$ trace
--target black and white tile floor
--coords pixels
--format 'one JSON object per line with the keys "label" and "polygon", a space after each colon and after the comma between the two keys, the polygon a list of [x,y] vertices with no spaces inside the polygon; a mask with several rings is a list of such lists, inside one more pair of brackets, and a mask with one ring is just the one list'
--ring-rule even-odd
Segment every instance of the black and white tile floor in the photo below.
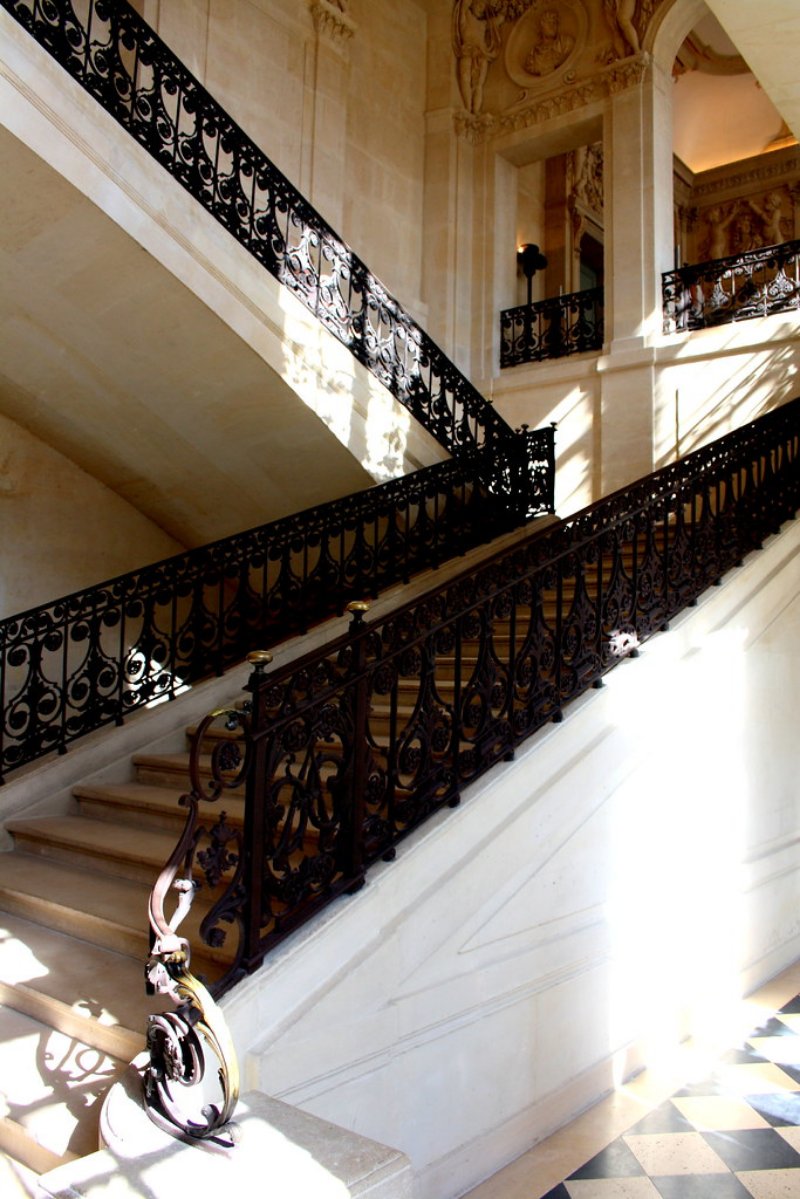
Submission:
{"label": "black and white tile floor", "polygon": [[[685,1085],[657,1104],[579,1166],[561,1174],[563,1181],[548,1187],[547,1180],[570,1145],[569,1128],[538,1147],[471,1193],[470,1199],[614,1199],[800,1199],[800,999],[799,995],[769,1013],[761,1008],[761,1023],[733,1049],[717,1060],[705,1077]],[[595,1140],[615,1122],[595,1122]],[[590,1144],[592,1133],[577,1131],[579,1143]]]}

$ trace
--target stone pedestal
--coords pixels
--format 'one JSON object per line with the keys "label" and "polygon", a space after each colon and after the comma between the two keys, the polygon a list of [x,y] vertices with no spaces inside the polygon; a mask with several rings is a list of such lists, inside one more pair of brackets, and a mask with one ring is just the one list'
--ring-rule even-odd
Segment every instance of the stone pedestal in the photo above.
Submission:
{"label": "stone pedestal", "polygon": [[217,1199],[226,1195],[257,1198],[278,1195],[283,1199],[414,1199],[413,1175],[410,1163],[403,1154],[255,1091],[242,1095],[235,1115],[240,1140],[232,1149],[211,1143],[188,1145],[163,1133],[150,1121],[143,1108],[141,1077],[133,1065],[108,1095],[102,1118],[102,1134],[108,1148],[50,1171],[40,1179],[41,1195],[58,1199],[169,1199],[190,1193],[194,1199]]}

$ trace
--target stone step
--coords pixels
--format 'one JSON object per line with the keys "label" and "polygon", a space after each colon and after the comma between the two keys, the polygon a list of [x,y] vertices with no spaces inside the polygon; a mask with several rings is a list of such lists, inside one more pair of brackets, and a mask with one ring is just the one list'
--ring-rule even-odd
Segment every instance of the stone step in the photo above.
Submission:
{"label": "stone step", "polygon": [[[93,944],[127,954],[145,964],[149,943],[147,914],[150,885],[56,861],[39,855],[13,851],[0,858],[0,907],[6,911],[57,931],[75,936]],[[191,941],[193,961],[202,972],[213,977],[218,973],[211,966],[228,964],[232,960],[236,937],[231,933],[222,947],[212,948],[201,942],[198,926],[210,906],[200,893],[196,898],[179,931]]]}
{"label": "stone step", "polygon": [[[81,813],[92,819],[109,821],[139,828],[157,829],[171,834],[177,839],[186,821],[188,807],[180,803],[181,796],[185,794],[185,789],[162,787],[134,781],[120,784],[80,784],[73,788],[73,796],[78,800]],[[244,796],[240,793],[226,793],[216,803],[200,804],[200,812],[203,823],[214,823],[223,810],[226,814],[227,823],[241,825],[244,819]]]}
{"label": "stone step", "polygon": [[143,1049],[147,1014],[152,1010],[162,1010],[164,1003],[145,994],[143,963],[135,958],[85,942],[5,912],[2,919],[5,936],[0,943],[0,1002],[46,1024],[57,1031],[99,1051],[127,1062]]}
{"label": "stone step", "polygon": [[17,847],[25,852],[76,865],[80,868],[144,883],[152,887],[165,863],[169,860],[176,843],[175,836],[159,830],[136,830],[124,825],[117,826],[106,820],[96,820],[78,816],[55,816],[17,819],[8,822],[6,828],[13,836]]}
{"label": "stone step", "polygon": [[[20,1126],[7,1118],[0,1117],[0,1194],[5,1199],[32,1199],[40,1194],[38,1183],[38,1176],[65,1163],[65,1159],[49,1152],[31,1140]],[[20,1151],[24,1154],[26,1146],[32,1146],[39,1161],[36,1170],[22,1163]]]}
{"label": "stone step", "polygon": [[[159,788],[167,788],[181,794],[190,791],[189,764],[189,751],[181,753],[145,753],[135,754],[132,759],[138,782]],[[199,761],[199,775],[201,780],[205,785],[211,778],[211,755],[202,754]],[[244,787],[237,787],[225,791],[225,800],[232,796],[244,797]]]}
{"label": "stone step", "polygon": [[0,1124],[0,1149],[30,1169],[40,1173],[97,1149],[99,1108],[106,1090],[123,1072],[125,1063],[17,1010],[0,1005],[0,1104],[3,1114]]}

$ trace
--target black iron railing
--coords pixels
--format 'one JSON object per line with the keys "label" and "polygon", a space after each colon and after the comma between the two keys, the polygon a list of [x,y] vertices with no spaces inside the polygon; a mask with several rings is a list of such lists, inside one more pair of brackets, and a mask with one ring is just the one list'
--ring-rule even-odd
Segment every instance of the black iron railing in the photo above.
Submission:
{"label": "black iron railing", "polygon": [[[436,810],[457,804],[463,787],[499,762],[546,722],[560,719],[564,707],[673,618],[800,508],[800,401],[795,401],[482,564],[476,572],[459,576],[372,625],[365,620],[365,604],[352,605],[351,629],[328,646],[279,671],[269,672],[269,655],[253,655],[249,710],[225,712],[226,727],[214,735],[213,718],[202,725],[191,756],[194,797],[221,801],[228,811],[206,832],[194,874],[212,885],[202,930],[210,945],[229,948],[230,969],[217,986],[223,988],[259,963],[267,950],[337,894],[358,888],[370,863],[393,854],[396,844]],[[240,800],[223,799],[225,792],[245,793],[243,815]]]}
{"label": "black iron railing", "polygon": [[662,279],[664,322],[664,332],[687,331],[800,309],[800,240],[786,243],[689,266],[663,274]]}
{"label": "black iron railing", "polygon": [[[0,622],[0,776],[54,749],[63,752],[72,741],[108,723],[121,723],[125,716],[152,701],[173,696],[189,683],[224,671],[256,645],[271,644],[342,608],[353,596],[376,595],[382,588],[441,562],[525,520],[533,511],[516,507],[513,490],[496,496],[482,480],[496,474],[496,462],[485,449],[460,462],[453,460],[162,561]],[[553,511],[553,429],[524,433],[517,439],[533,469],[526,481],[526,497],[538,496],[538,512]],[[509,486],[522,478],[521,462],[505,463]]]}
{"label": "black iron railing", "polygon": [[512,430],[350,249],[128,4],[123,0],[0,0],[4,8],[210,213],[345,346],[454,457],[483,444],[501,449],[506,456],[518,454]]}
{"label": "black iron railing", "polygon": [[598,287],[540,301],[501,312],[501,368],[559,358],[576,353],[602,349],[604,335],[603,314],[604,295],[603,288]]}

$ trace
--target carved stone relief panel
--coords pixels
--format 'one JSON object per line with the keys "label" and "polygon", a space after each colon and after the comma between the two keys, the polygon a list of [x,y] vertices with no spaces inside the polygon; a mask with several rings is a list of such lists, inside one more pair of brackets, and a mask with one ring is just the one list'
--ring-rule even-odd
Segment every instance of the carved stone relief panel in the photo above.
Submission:
{"label": "carved stone relief panel", "polygon": [[676,245],[681,244],[681,263],[695,263],[738,254],[795,239],[800,233],[800,159],[796,145],[694,176],[681,164],[675,175]]}
{"label": "carved stone relief panel", "polygon": [[344,43],[352,37],[357,27],[348,12],[346,0],[311,0],[310,7],[315,28],[318,34],[326,37],[335,43]]}
{"label": "carved stone relief panel", "polygon": [[761,194],[744,196],[724,203],[716,204],[698,210],[697,248],[700,261],[736,255],[765,246],[781,243],[792,238],[794,226],[792,198],[788,187],[782,186]]}
{"label": "carved stone relief panel", "polygon": [[646,34],[657,8],[669,0],[452,0],[452,48],[456,80],[463,109],[455,117],[456,130],[476,142],[574,110],[597,99],[636,85],[642,78],[646,56],[644,52]]}
{"label": "carved stone relief panel", "polygon": [[557,81],[573,81],[575,73],[569,69],[574,65],[581,48],[585,45],[588,27],[588,14],[580,0],[561,0],[557,6],[550,0],[532,0],[530,8],[515,24],[506,42],[504,64],[508,76],[527,92],[552,86]]}
{"label": "carved stone relief panel", "polygon": [[604,165],[602,144],[600,142],[573,150],[569,155],[570,169],[570,186],[572,202],[601,217],[604,203]]}

